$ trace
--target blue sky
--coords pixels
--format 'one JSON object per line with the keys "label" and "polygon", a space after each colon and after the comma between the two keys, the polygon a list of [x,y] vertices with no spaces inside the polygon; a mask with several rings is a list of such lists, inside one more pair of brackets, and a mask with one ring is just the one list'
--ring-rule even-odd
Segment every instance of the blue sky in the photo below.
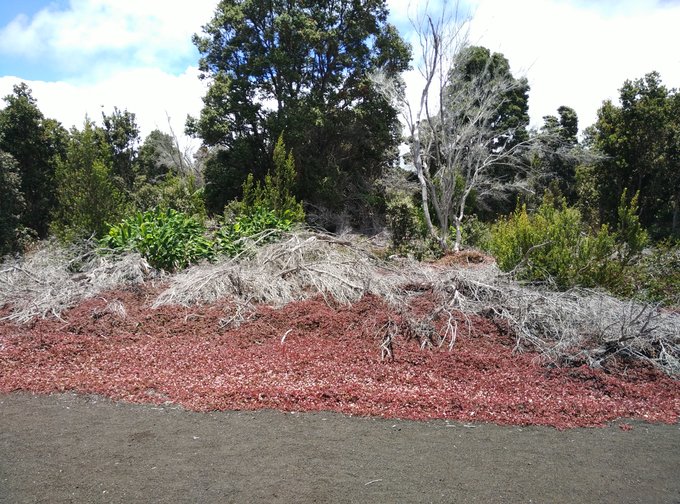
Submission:
{"label": "blue sky", "polygon": [[[12,85],[23,80],[29,84],[44,114],[59,120],[67,127],[81,125],[86,114],[95,119],[117,107],[135,112],[144,135],[155,128],[168,129],[168,119],[177,133],[181,132],[187,114],[196,115],[200,110],[206,84],[197,78],[197,52],[190,39],[211,17],[218,0],[0,0],[0,97],[11,93]],[[469,41],[503,53],[509,60],[515,75],[526,75],[531,85],[530,110],[533,126],[540,126],[542,116],[555,113],[560,104],[576,108],[582,128],[593,123],[597,109],[605,98],[616,98],[624,79],[640,77],[656,69],[668,87],[680,87],[680,34],[680,0],[468,0],[473,16]],[[391,21],[403,30],[403,36],[408,40],[408,0],[388,0],[392,12]],[[405,76],[409,89],[416,90],[419,84],[414,72]],[[430,0],[432,6],[445,0]]]}

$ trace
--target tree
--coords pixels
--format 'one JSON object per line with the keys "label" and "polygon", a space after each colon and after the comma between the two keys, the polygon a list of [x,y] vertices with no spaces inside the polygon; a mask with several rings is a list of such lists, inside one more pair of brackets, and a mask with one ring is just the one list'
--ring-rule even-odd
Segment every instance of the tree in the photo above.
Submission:
{"label": "tree", "polygon": [[574,109],[566,106],[560,106],[557,111],[559,116],[548,115],[543,117],[544,123],[537,138],[542,148],[534,150],[535,157],[532,161],[536,166],[536,178],[533,182],[532,189],[537,201],[541,200],[545,191],[550,190],[554,193],[564,197],[569,207],[577,203],[577,186],[576,173],[577,167],[594,161],[595,157],[590,155],[578,142],[578,116]]}
{"label": "tree", "polygon": [[154,130],[146,137],[139,150],[137,162],[139,172],[150,182],[156,182],[161,180],[169,173],[178,172],[178,161],[172,136],[157,129]]}
{"label": "tree", "polygon": [[0,194],[3,196],[0,199],[0,256],[12,252],[18,248],[18,234],[20,226],[21,215],[25,206],[23,195],[21,192],[21,181],[18,164],[10,154],[0,151]]}
{"label": "tree", "polygon": [[52,225],[53,231],[63,239],[68,240],[94,235],[99,237],[104,235],[110,225],[122,217],[125,207],[125,198],[114,182],[113,175],[113,165],[110,152],[100,141],[102,132],[87,118],[81,131],[72,128],[65,158],[58,162],[56,173],[58,205]]}
{"label": "tree", "polygon": [[272,153],[277,137],[285,131],[287,145],[295,152],[298,174],[298,196],[329,206],[342,206],[351,189],[375,178],[395,156],[399,135],[397,112],[370,85],[366,74],[380,67],[391,76],[407,68],[410,50],[387,20],[386,0],[302,0],[294,2],[287,0],[222,0],[218,5],[214,17],[204,28],[204,36],[195,35],[194,41],[202,55],[200,66],[203,77],[211,80],[200,118],[188,120],[187,131],[201,137],[206,145],[223,147],[208,165],[206,173],[206,196],[212,209],[221,209],[250,172],[259,180],[272,168]]}
{"label": "tree", "polygon": [[274,149],[273,158],[273,170],[266,175],[263,184],[254,181],[252,174],[248,175],[243,187],[243,199],[240,205],[242,213],[249,214],[265,209],[273,212],[276,217],[293,221],[304,221],[305,216],[303,206],[294,196],[295,178],[295,161],[291,151],[287,152],[282,133],[279,138]]}
{"label": "tree", "polygon": [[109,115],[102,113],[103,128],[97,131],[101,132],[104,142],[108,147],[112,165],[112,175],[117,177],[120,189],[129,194],[134,193],[137,174],[137,164],[138,146],[140,139],[138,127],[135,114],[126,110],[121,111],[115,106],[113,113]]}
{"label": "tree", "polygon": [[159,130],[154,130],[147,136],[139,150],[136,169],[138,182],[135,188],[134,201],[136,208],[145,211],[157,208],[168,208],[186,213],[201,219],[205,217],[205,212],[204,190],[200,171],[201,163],[200,153],[191,157],[188,150],[180,151],[179,143],[174,134],[165,133]]}
{"label": "tree", "polygon": [[190,147],[180,148],[180,142],[169,124],[170,134],[163,132],[157,129],[152,131],[145,139],[137,155],[137,167],[138,175],[145,177],[147,181],[153,182],[164,177],[169,174],[185,177],[192,177],[201,185],[204,159],[207,154],[206,147],[193,151]]}
{"label": "tree", "polygon": [[66,132],[59,123],[51,119],[46,119],[39,109],[30,89],[25,83],[13,86],[13,94],[4,97],[6,107],[0,111],[0,150],[9,154],[17,161],[21,183],[21,192],[24,196],[25,206],[21,219],[23,225],[35,231],[41,237],[45,237],[48,231],[49,216],[55,205],[54,172],[57,160],[64,152]]}
{"label": "tree", "polygon": [[449,247],[447,240],[450,224],[455,228],[454,251],[458,251],[462,243],[462,224],[466,214],[466,205],[473,192],[479,201],[494,197],[521,183],[517,176],[522,169],[520,152],[530,141],[526,137],[524,114],[517,110],[517,102],[528,90],[527,81],[514,79],[506,67],[507,61],[499,55],[490,55],[486,49],[467,46],[465,31],[468,19],[459,19],[457,9],[452,15],[445,5],[437,18],[426,12],[412,21],[419,45],[418,69],[424,81],[418,104],[411,104],[404,98],[403,89],[398,83],[381,73],[374,74],[374,82],[383,94],[399,105],[409,132],[410,158],[419,181],[423,211],[429,234],[446,251]]}
{"label": "tree", "polygon": [[617,223],[617,207],[622,194],[627,189],[629,194],[639,193],[640,221],[657,236],[680,235],[680,106],[680,94],[675,90],[663,86],[659,73],[653,72],[640,79],[626,81],[620,91],[620,106],[606,100],[598,112],[598,119],[591,132],[593,147],[606,157],[594,167],[598,185],[600,213],[604,222]]}

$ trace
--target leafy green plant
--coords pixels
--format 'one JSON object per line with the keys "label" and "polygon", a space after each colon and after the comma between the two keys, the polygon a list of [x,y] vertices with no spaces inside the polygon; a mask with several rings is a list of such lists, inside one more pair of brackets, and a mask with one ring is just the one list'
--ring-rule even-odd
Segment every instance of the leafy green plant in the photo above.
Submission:
{"label": "leafy green plant", "polygon": [[413,241],[423,237],[422,225],[418,210],[411,196],[402,192],[397,192],[388,195],[386,203],[386,219],[388,227],[391,232],[392,247],[395,251],[402,252],[408,251],[413,246]]}
{"label": "leafy green plant", "polygon": [[201,259],[214,257],[213,241],[205,237],[205,228],[199,221],[192,217],[172,209],[156,209],[142,213],[138,213],[132,217],[125,219],[118,224],[111,227],[108,233],[100,242],[100,246],[112,250],[123,250],[136,251],[146,258],[153,267],[170,271],[180,269]]}
{"label": "leafy green plant", "polygon": [[534,215],[528,215],[526,205],[519,206],[513,214],[496,222],[492,227],[489,249],[495,256],[500,268],[505,271],[514,271],[518,278],[531,281],[549,281],[561,289],[577,285],[587,287],[601,286],[614,289],[621,283],[625,265],[617,258],[617,234],[611,232],[606,225],[594,232],[589,232],[584,224],[579,210],[568,207],[563,199],[557,206],[549,197],[545,199]]}
{"label": "leafy green plant", "polygon": [[[479,248],[484,250],[488,248],[491,237],[491,228],[490,224],[483,222],[474,214],[465,217],[467,218],[463,221],[462,232],[463,243],[467,246]],[[455,238],[455,228],[451,227],[450,230],[450,238],[453,242]]]}
{"label": "leafy green plant", "polygon": [[135,204],[137,208],[143,211],[159,208],[169,208],[195,217],[199,219],[205,219],[206,211],[204,200],[204,190],[193,175],[186,176],[167,174],[161,182],[155,183],[145,183],[134,193]]}
{"label": "leafy green plant", "polygon": [[257,207],[247,214],[242,214],[230,220],[226,218],[224,223],[215,234],[215,248],[218,253],[234,256],[242,252],[245,247],[245,238],[253,237],[268,231],[272,231],[260,238],[259,243],[271,242],[279,237],[282,231],[289,231],[292,227],[294,222],[287,212],[281,217],[272,210],[262,207]]}
{"label": "leafy green plant", "polygon": [[629,203],[627,201],[627,190],[624,188],[617,211],[618,218],[616,231],[618,247],[617,251],[619,260],[625,264],[631,263],[643,250],[649,242],[649,238],[647,233],[640,222],[638,216],[639,209],[638,205],[639,191],[632,197]]}
{"label": "leafy green plant", "polygon": [[680,243],[666,240],[656,244],[638,259],[630,268],[630,285],[628,294],[646,301],[657,302],[669,306],[680,307]]}
{"label": "leafy green plant", "polygon": [[57,206],[52,216],[51,231],[63,241],[70,241],[91,236],[101,237],[107,232],[109,222],[115,221],[124,216],[129,205],[126,196],[117,185],[114,174],[112,160],[100,140],[100,130],[87,118],[81,132],[73,127],[68,143],[65,157],[57,160],[55,174]]}
{"label": "leafy green plant", "polygon": [[243,185],[243,193],[241,202],[231,208],[239,214],[248,214],[258,211],[262,208],[270,209],[278,217],[282,219],[289,219],[295,222],[301,222],[305,220],[305,215],[302,203],[298,202],[294,195],[296,173],[294,157],[291,151],[287,153],[283,139],[281,134],[275,146],[273,155],[274,171],[267,173],[263,184],[253,179],[253,175],[249,174]]}

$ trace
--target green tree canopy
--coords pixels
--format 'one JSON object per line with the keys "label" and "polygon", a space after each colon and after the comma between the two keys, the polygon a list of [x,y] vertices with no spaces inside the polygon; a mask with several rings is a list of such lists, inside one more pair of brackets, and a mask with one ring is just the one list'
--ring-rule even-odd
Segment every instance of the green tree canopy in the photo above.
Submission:
{"label": "green tree canopy", "polygon": [[674,89],[669,89],[663,85],[659,73],[653,72],[640,79],[626,81],[620,91],[620,106],[606,100],[598,112],[598,119],[591,132],[593,146],[606,156],[596,167],[595,173],[599,188],[601,217],[607,222],[617,222],[617,205],[625,189],[631,194],[639,192],[640,221],[656,236],[679,235],[680,230],[680,94]]}
{"label": "green tree canopy", "polygon": [[543,117],[544,123],[537,138],[542,148],[535,150],[536,156],[532,162],[541,166],[536,173],[536,178],[533,182],[533,189],[537,202],[543,197],[544,191],[548,189],[565,197],[567,203],[573,206],[576,202],[576,169],[586,157],[585,152],[578,140],[578,117],[575,110],[566,106],[560,106],[557,110],[558,116],[549,115]]}
{"label": "green tree canopy", "polygon": [[139,168],[139,172],[152,182],[163,177],[169,173],[176,173],[180,171],[178,164],[179,154],[177,151],[174,140],[171,135],[156,129],[151,132],[145,139],[140,148],[137,159]]}
{"label": "green tree canopy", "polygon": [[277,137],[285,131],[287,144],[296,155],[300,197],[325,204],[342,204],[350,188],[379,175],[386,163],[393,159],[400,134],[396,111],[370,85],[367,73],[379,67],[394,75],[408,67],[410,49],[387,20],[386,0],[303,0],[292,2],[285,0],[222,0],[218,5],[214,17],[194,39],[201,54],[200,67],[203,77],[211,80],[200,117],[189,121],[187,131],[199,135],[208,146],[221,146],[225,149],[208,164],[206,195],[213,211],[219,211],[250,171],[261,180],[271,167],[272,153]]}
{"label": "green tree canopy", "polygon": [[18,238],[17,234],[19,229],[21,215],[24,209],[25,204],[21,190],[21,180],[18,163],[12,156],[0,150],[0,196],[0,240],[0,256],[16,250],[18,243]]}
{"label": "green tree canopy", "polygon": [[139,129],[136,120],[136,115],[126,110],[122,111],[115,106],[113,112],[109,115],[102,113],[103,128],[97,130],[102,136],[105,144],[108,148],[112,164],[112,173],[117,179],[120,188],[129,194],[133,192],[138,172],[137,160],[140,137]]}
{"label": "green tree canopy", "polygon": [[45,118],[39,109],[30,89],[24,82],[13,87],[13,94],[4,97],[6,105],[0,112],[0,149],[13,157],[18,164],[21,187],[21,192],[24,196],[26,206],[21,218],[23,225],[37,232],[40,237],[45,237],[48,231],[49,217],[55,203],[54,169],[57,161],[64,152],[67,133],[61,125],[54,120]]}
{"label": "green tree canopy", "polygon": [[72,128],[64,160],[58,161],[56,173],[58,205],[52,225],[53,231],[63,239],[85,238],[94,235],[100,237],[108,230],[108,226],[122,217],[125,207],[125,198],[114,182],[112,155],[106,145],[101,142],[102,131],[87,118],[82,130]]}

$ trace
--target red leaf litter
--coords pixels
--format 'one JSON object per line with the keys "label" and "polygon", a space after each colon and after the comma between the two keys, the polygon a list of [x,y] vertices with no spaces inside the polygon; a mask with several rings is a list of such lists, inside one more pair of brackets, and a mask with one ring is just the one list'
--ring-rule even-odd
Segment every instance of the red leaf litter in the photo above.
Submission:
{"label": "red leaf litter", "polygon": [[[351,306],[330,306],[322,299],[292,303],[280,309],[260,306],[247,322],[234,329],[220,329],[220,321],[229,318],[229,303],[189,308],[175,306],[150,309],[150,292],[114,292],[86,301],[63,315],[63,320],[39,320],[23,327],[0,321],[0,394],[19,390],[40,393],[71,391],[104,395],[116,400],[143,403],[175,403],[194,411],[276,409],[286,411],[331,410],[347,414],[414,419],[446,419],[514,425],[546,425],[561,428],[599,426],[623,417],[654,422],[677,423],[680,417],[680,382],[641,364],[610,373],[585,367],[546,368],[535,352],[513,353],[514,342],[487,318],[472,318],[472,332],[461,331],[453,348],[421,349],[417,341],[402,336],[394,344],[394,360],[380,360],[381,327],[394,315],[378,297],[368,296]],[[124,318],[107,308],[112,301],[122,302],[128,314]],[[425,294],[419,310],[429,307]]]}

